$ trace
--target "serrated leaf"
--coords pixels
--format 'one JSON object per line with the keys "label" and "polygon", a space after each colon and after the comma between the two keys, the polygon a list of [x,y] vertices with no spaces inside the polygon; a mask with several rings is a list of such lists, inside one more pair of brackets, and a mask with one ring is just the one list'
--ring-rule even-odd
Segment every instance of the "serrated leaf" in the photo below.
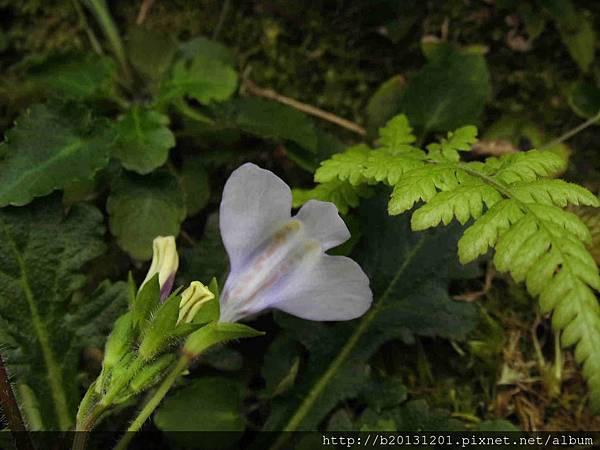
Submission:
{"label": "serrated leaf", "polygon": [[234,67],[236,63],[236,59],[230,48],[218,42],[202,36],[199,36],[188,41],[181,43],[179,49],[182,57],[189,60],[194,59],[198,54],[208,59],[218,61],[228,66]]}
{"label": "serrated leaf", "polygon": [[362,144],[350,147],[343,153],[333,155],[330,159],[324,161],[315,173],[314,181],[318,183],[324,183],[336,180],[347,181],[352,185],[356,185],[366,182],[367,180],[363,173],[370,154],[371,150],[367,145]]}
{"label": "serrated leaf", "polygon": [[489,75],[485,60],[481,55],[465,54],[453,51],[443,53],[430,61],[416,74],[409,78],[400,106],[400,111],[407,115],[412,125],[426,132],[437,131],[443,132],[457,128],[472,122],[476,122],[490,93],[490,86]]}
{"label": "serrated leaf", "polygon": [[102,121],[94,120],[89,111],[73,105],[35,105],[17,119],[14,127],[6,133],[5,141],[0,146],[0,206],[13,205],[20,206],[28,203],[35,197],[46,195],[57,189],[61,189],[75,181],[89,179],[108,163],[108,150],[113,139],[113,131]]}
{"label": "serrated leaf", "polygon": [[44,89],[62,98],[85,99],[98,95],[103,91],[108,91],[111,87],[112,80],[116,71],[116,64],[110,57],[89,53],[67,53],[52,55],[30,67],[27,73],[33,82],[40,85]]}
{"label": "serrated leaf", "polygon": [[510,184],[519,181],[530,182],[542,177],[554,176],[565,169],[566,161],[558,155],[549,151],[529,150],[531,151],[508,154],[496,160],[492,157],[485,163],[490,166],[497,160],[497,166],[493,177],[499,181]]}
{"label": "serrated leaf", "polygon": [[299,374],[299,382],[285,394],[273,400],[272,413],[265,426],[265,430],[277,430],[293,424],[294,429],[305,430],[315,429],[327,413],[344,399],[356,398],[368,376],[367,363],[371,355],[386,341],[399,338],[410,344],[416,335],[439,336],[460,339],[474,326],[476,314],[471,305],[451,301],[447,292],[451,268],[455,266],[455,230],[447,230],[433,234],[411,232],[406,217],[388,217],[385,211],[385,196],[379,196],[362,203],[360,213],[363,224],[367,231],[357,250],[357,258],[369,276],[376,301],[372,307],[361,319],[333,325],[306,321],[279,314],[276,319],[289,335],[309,350],[309,359],[305,365],[306,370]]}
{"label": "serrated leaf", "polygon": [[570,204],[575,205],[600,207],[600,199],[583,187],[576,184],[557,179],[542,179],[527,182],[518,182],[511,184],[510,189],[513,197],[527,203],[536,203],[550,205],[556,205],[562,208]]}
{"label": "serrated leaf", "polygon": [[296,188],[292,190],[293,198],[293,207],[298,208],[311,199],[333,202],[342,214],[347,214],[350,208],[354,208],[358,206],[361,198],[368,198],[371,194],[371,190],[368,186],[362,185],[354,186],[344,181],[334,180],[329,182],[318,184],[315,188],[309,189],[300,189]]}
{"label": "serrated leaf", "polygon": [[385,126],[379,129],[379,145],[383,147],[387,147],[393,150],[414,143],[416,139],[412,132],[412,128],[409,123],[407,117],[404,115],[397,115],[386,123]]}
{"label": "serrated leaf", "polygon": [[[86,304],[71,305],[72,294],[84,286],[86,279],[81,273],[81,267],[104,252],[102,216],[98,210],[88,205],[75,205],[65,218],[58,196],[54,196],[23,208],[8,207],[0,210],[0,317],[4,332],[11,340],[0,342],[15,380],[28,386],[35,394],[45,430],[68,430],[72,424],[79,396],[79,388],[75,381],[79,364],[79,351],[89,340],[80,338],[85,336],[85,323],[80,323],[78,319],[84,319]],[[65,310],[70,312],[70,320],[65,320]]]}
{"label": "serrated leaf", "polygon": [[120,118],[116,125],[117,139],[112,149],[112,154],[121,161],[122,166],[143,175],[151,172],[164,164],[167,160],[170,149],[175,146],[175,138],[169,127],[169,118],[153,110],[135,105]]}
{"label": "serrated leaf", "polygon": [[194,99],[203,104],[208,104],[214,101],[222,101],[228,99],[235,91],[237,87],[237,74],[234,69],[218,60],[210,58],[202,54],[198,54],[190,60],[181,59],[175,63],[170,76],[166,79],[161,88],[160,95],[163,101],[176,99],[187,96]]}
{"label": "serrated leaf", "polygon": [[178,235],[181,223],[184,219],[186,214],[183,194],[175,177],[166,171],[159,171],[146,176],[142,176],[131,173],[124,173],[113,188],[107,202],[107,208],[109,215],[109,224],[111,232],[116,238],[118,245],[132,257],[141,260],[148,260],[152,255],[152,242],[155,237],[161,235]]}

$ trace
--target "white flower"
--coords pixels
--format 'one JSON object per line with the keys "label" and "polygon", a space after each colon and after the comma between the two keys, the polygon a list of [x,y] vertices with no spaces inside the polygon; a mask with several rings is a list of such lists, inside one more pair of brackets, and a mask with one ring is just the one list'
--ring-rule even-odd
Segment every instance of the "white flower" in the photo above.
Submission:
{"label": "white flower", "polygon": [[153,255],[151,265],[143,282],[142,286],[152,278],[157,272],[161,292],[161,300],[167,298],[172,288],[179,263],[179,259],[176,247],[175,238],[172,236],[158,236],[153,241]]}
{"label": "white flower", "polygon": [[371,305],[372,297],[368,278],[357,263],[348,257],[327,255],[325,251],[348,240],[351,235],[333,203],[312,200],[306,203],[295,216],[291,217],[292,196],[289,187],[276,175],[253,164],[247,163],[234,171],[226,183],[220,208],[220,230],[230,261],[230,271],[220,299],[221,311],[220,322],[233,322],[272,308],[278,309],[305,319],[323,321],[348,320],[362,316]]}

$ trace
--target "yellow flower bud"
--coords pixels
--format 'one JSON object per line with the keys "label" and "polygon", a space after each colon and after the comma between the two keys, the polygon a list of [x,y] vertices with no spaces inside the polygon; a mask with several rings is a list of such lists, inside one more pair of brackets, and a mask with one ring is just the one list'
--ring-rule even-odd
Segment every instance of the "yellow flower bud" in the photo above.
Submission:
{"label": "yellow flower bud", "polygon": [[152,262],[142,286],[148,281],[158,272],[159,278],[159,283],[161,290],[161,299],[166,298],[171,290],[179,263],[179,259],[176,247],[175,238],[172,236],[157,236],[153,242],[153,255]]}
{"label": "yellow flower bud", "polygon": [[182,323],[191,323],[196,314],[205,303],[215,298],[214,294],[205,286],[198,281],[193,281],[187,289],[185,289],[181,295],[179,314],[177,324]]}

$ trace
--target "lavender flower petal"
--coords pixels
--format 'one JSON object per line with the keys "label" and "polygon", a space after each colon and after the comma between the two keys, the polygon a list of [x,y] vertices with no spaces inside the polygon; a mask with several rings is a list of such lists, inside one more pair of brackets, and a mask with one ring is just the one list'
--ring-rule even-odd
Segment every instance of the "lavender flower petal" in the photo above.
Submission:
{"label": "lavender flower petal", "polygon": [[327,250],[343,243],[350,238],[350,233],[347,227],[339,215],[336,207],[333,203],[316,200],[310,200],[300,209],[295,218],[303,223],[307,229],[307,233],[310,237],[319,241],[323,250]]}
{"label": "lavender flower petal", "polygon": [[220,207],[220,228],[222,239],[230,259],[231,272],[235,272],[260,244],[269,238],[277,228],[281,227],[291,216],[292,195],[289,187],[278,177],[270,171],[262,169],[252,163],[246,163],[232,173],[225,186]]}

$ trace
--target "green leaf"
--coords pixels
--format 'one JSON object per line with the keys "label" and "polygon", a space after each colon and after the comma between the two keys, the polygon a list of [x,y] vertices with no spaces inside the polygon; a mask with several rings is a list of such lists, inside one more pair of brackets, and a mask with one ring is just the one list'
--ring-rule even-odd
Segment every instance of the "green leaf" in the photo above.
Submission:
{"label": "green leaf", "polygon": [[75,181],[92,178],[94,174],[108,163],[108,150],[113,139],[113,133],[104,121],[95,120],[89,111],[73,105],[35,105],[17,119],[14,127],[6,133],[5,141],[0,146],[0,206],[13,205],[20,206],[28,203],[35,197],[46,195],[57,189],[61,189]]}
{"label": "green leaf", "polygon": [[44,89],[62,98],[85,99],[110,91],[116,69],[116,63],[109,57],[92,53],[67,53],[65,54],[56,54],[48,57],[44,60],[31,66],[28,71],[28,75],[33,82],[40,85]]}
{"label": "green leaf", "polygon": [[368,128],[370,134],[373,134],[382,126],[398,113],[405,84],[405,78],[401,75],[397,75],[382,83],[368,101],[366,109]]}
{"label": "green leaf", "polygon": [[235,92],[237,85],[237,75],[234,69],[218,60],[210,58],[202,54],[198,54],[191,60],[181,59],[175,63],[170,76],[162,85],[160,94],[162,100],[171,100],[187,96],[192,98],[203,104],[208,104],[213,101],[222,101],[227,99]]}
{"label": "green leaf", "polygon": [[156,273],[140,288],[135,298],[135,300],[131,308],[132,314],[133,325],[141,331],[144,331],[154,311],[157,309],[160,304],[160,293],[159,274]]}
{"label": "green leaf", "polygon": [[582,72],[587,73],[594,58],[596,38],[592,23],[587,16],[576,10],[570,0],[542,0],[541,4],[549,11],[555,22],[559,31],[561,39],[567,48],[572,58],[579,66]]}
{"label": "green leaf", "polygon": [[[185,448],[225,449],[231,447],[241,436],[245,426],[245,421],[241,413],[243,386],[237,381],[221,377],[202,377],[194,380],[189,384],[170,395],[158,409],[154,417],[154,423],[160,430],[167,432],[167,436]],[[202,439],[198,439],[198,435],[193,433],[174,433],[186,431],[191,432],[203,432]],[[207,433],[205,432],[228,432],[226,433]]]}
{"label": "green leaf", "polygon": [[152,242],[155,237],[161,235],[178,235],[181,223],[184,219],[186,214],[183,194],[175,177],[166,171],[159,171],[146,176],[142,176],[131,173],[124,173],[116,183],[107,201],[107,208],[109,215],[109,223],[111,232],[117,239],[117,244],[132,257],[141,260],[148,260],[152,255]]}
{"label": "green leaf", "polygon": [[299,111],[276,102],[266,100],[258,98],[241,98],[231,101],[228,105],[228,115],[237,126],[246,132],[270,139],[291,141],[313,153],[317,151],[318,141],[317,132],[311,119]]}
{"label": "green leaf", "polygon": [[266,385],[265,390],[266,395],[273,397],[281,394],[288,390],[294,383],[298,373],[301,347],[297,342],[285,334],[279,334],[270,345],[265,355],[261,373]]}
{"label": "green leaf", "polygon": [[280,314],[275,317],[287,334],[309,350],[309,360],[301,366],[307,369],[298,375],[299,382],[283,395],[273,398],[272,413],[265,426],[265,430],[311,430],[316,428],[329,411],[341,401],[359,396],[369,372],[366,366],[371,355],[385,342],[398,338],[412,344],[416,335],[435,336],[459,339],[474,327],[476,315],[472,305],[451,301],[447,292],[451,269],[457,266],[455,259],[456,230],[447,230],[436,233],[411,233],[407,219],[388,216],[385,210],[385,196],[377,196],[361,204],[360,216],[366,229],[364,238],[359,244],[356,256],[370,279],[375,301],[371,309],[360,319],[335,325],[304,321]]}
{"label": "green leaf", "polygon": [[[84,265],[104,252],[102,216],[98,209],[85,205],[74,205],[68,216],[64,217],[59,198],[53,196],[23,208],[5,208],[0,211],[0,324],[2,329],[0,345],[8,356],[7,360],[12,374],[17,382],[28,386],[38,405],[45,430],[67,430],[72,426],[79,395],[79,389],[76,381],[80,349],[90,341],[83,338],[86,324],[78,321],[85,318],[86,303],[72,304],[73,293],[84,287],[86,280],[80,271]],[[64,320],[67,310],[70,316]]]}
{"label": "green leaf", "polygon": [[322,163],[320,168],[315,173],[315,182],[320,183],[324,183],[336,180],[347,181],[352,185],[357,185],[366,182],[367,178],[363,174],[363,170],[371,152],[370,148],[364,144],[349,147],[344,153],[337,154]]}
{"label": "green leaf", "polygon": [[452,130],[472,122],[476,122],[490,93],[489,73],[484,59],[481,55],[463,54],[456,51],[442,53],[443,54],[427,63],[420,71],[408,80],[399,110],[407,115],[412,125],[425,132]]}
{"label": "green leaf", "polygon": [[210,193],[209,176],[201,156],[193,156],[185,159],[182,166],[181,170],[178,174],[180,184],[184,194],[187,214],[190,217],[195,215],[205,208],[210,198]]}
{"label": "green leaf", "polygon": [[129,30],[126,36],[125,41],[126,50],[129,61],[138,74],[148,81],[153,82],[158,81],[169,68],[177,49],[177,43],[172,34],[168,33],[164,33],[137,26]]}
{"label": "green leaf", "polygon": [[385,126],[379,129],[379,145],[383,147],[387,147],[393,150],[401,149],[408,144],[415,143],[416,139],[412,132],[412,128],[409,123],[405,115],[397,115],[386,123]]}
{"label": "green leaf", "polygon": [[231,323],[213,322],[197,330],[188,337],[185,343],[183,350],[186,354],[196,356],[211,347],[218,344],[237,339],[260,336],[265,333],[253,329],[245,325],[236,323]]}
{"label": "green leaf", "polygon": [[600,112],[600,89],[596,86],[590,83],[583,81],[578,81],[571,84],[567,92],[567,99],[573,111],[581,117],[588,118],[595,116]]}
{"label": "green leaf", "polygon": [[167,160],[170,149],[175,146],[175,138],[169,127],[169,118],[155,111],[136,105],[119,118],[116,127],[118,137],[112,149],[113,156],[119,159],[123,167],[143,175],[148,173],[163,165]]}
{"label": "green leaf", "polygon": [[318,184],[315,188],[309,189],[300,189],[296,188],[292,190],[293,198],[293,207],[298,208],[311,199],[333,202],[342,214],[347,214],[350,208],[354,208],[358,206],[361,198],[367,198],[371,195],[371,191],[368,186],[362,185],[354,186],[344,181],[334,180],[329,182]]}
{"label": "green leaf", "polygon": [[181,261],[177,281],[178,285],[189,285],[193,280],[198,280],[207,285],[213,277],[220,281],[224,281],[224,276],[226,272],[228,264],[228,258],[221,239],[218,214],[214,213],[208,217],[202,238],[192,247],[183,247],[179,250]]}
{"label": "green leaf", "polygon": [[193,59],[199,55],[207,59],[218,61],[227,66],[235,67],[236,61],[235,56],[229,48],[219,42],[211,40],[205,37],[201,36],[192,39],[181,44],[179,49],[182,57],[189,60]]}

